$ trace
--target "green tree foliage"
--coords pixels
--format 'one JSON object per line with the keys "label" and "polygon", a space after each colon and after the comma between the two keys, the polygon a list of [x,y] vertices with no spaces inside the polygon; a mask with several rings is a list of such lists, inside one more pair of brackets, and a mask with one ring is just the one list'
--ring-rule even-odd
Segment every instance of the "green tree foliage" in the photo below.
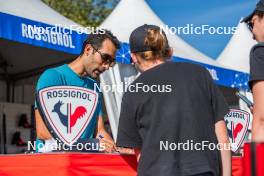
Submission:
{"label": "green tree foliage", "polygon": [[120,0],[41,0],[45,3],[52,8],[57,11],[64,16],[84,26],[91,26],[95,27],[99,25],[111,12],[118,2]]}

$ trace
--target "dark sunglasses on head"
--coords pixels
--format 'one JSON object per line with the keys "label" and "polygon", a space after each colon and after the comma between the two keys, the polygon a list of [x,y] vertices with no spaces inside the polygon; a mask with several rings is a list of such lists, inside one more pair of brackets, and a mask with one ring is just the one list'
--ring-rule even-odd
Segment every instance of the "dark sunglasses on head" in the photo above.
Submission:
{"label": "dark sunglasses on head", "polygon": [[92,46],[95,51],[99,53],[103,61],[103,63],[109,65],[111,67],[113,67],[115,64],[115,58],[112,58],[112,56],[106,53],[103,53],[97,49],[93,46]]}

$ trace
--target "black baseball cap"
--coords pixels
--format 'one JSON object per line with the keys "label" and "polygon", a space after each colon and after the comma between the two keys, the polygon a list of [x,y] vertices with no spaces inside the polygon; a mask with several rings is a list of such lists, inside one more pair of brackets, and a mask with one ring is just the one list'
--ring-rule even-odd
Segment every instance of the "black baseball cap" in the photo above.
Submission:
{"label": "black baseball cap", "polygon": [[250,21],[254,15],[256,11],[264,12],[264,0],[260,0],[257,4],[255,9],[251,14],[244,18],[241,22],[246,22],[246,23]]}
{"label": "black baseball cap", "polygon": [[164,32],[160,27],[153,25],[144,24],[144,25],[137,27],[131,34],[129,39],[130,49],[131,53],[143,52],[148,51],[152,51],[153,49],[149,46],[145,44],[145,39],[148,33],[148,30],[151,29],[157,29],[161,31],[166,39],[167,43],[167,45],[169,48],[168,41]]}

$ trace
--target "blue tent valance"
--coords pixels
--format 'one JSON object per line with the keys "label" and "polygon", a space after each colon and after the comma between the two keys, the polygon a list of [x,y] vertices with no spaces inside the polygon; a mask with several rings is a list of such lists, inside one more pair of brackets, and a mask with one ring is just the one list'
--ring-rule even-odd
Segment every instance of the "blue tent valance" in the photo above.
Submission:
{"label": "blue tent valance", "polygon": [[0,30],[0,37],[5,39],[23,43],[41,47],[43,47],[72,54],[79,54],[80,52],[83,40],[87,37],[87,34],[80,34],[76,31],[65,28],[58,26],[54,26],[39,22],[20,17],[15,16],[3,13],[0,12],[0,23],[1,21]]}
{"label": "blue tent valance", "polygon": [[[83,41],[87,38],[87,34],[83,33],[79,33],[76,31],[65,28],[58,26],[54,26],[16,16],[15,16],[0,12],[0,38],[36,46],[47,48],[71,54],[76,54],[76,55],[80,53]],[[210,73],[217,84],[228,87],[242,89],[248,89],[248,85],[249,75],[245,73],[231,70],[193,61],[193,60],[185,58],[174,57],[171,59],[176,62],[189,62],[201,65],[207,68]],[[122,43],[121,47],[117,53],[116,60],[121,63],[129,64],[131,61],[130,57],[129,44],[125,43]]]}

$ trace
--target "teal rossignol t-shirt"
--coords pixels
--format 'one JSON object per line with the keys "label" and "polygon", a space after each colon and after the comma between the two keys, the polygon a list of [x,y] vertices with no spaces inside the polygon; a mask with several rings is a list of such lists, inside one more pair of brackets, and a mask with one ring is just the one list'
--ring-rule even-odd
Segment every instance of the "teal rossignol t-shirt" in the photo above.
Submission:
{"label": "teal rossignol t-shirt", "polygon": [[46,70],[40,77],[37,84],[36,90],[37,92],[41,89],[52,86],[61,86],[65,85],[70,86],[75,86],[87,88],[93,90],[95,86],[97,91],[99,95],[98,102],[96,109],[92,118],[89,124],[86,129],[80,137],[81,139],[92,138],[94,133],[98,117],[102,112],[102,97],[101,93],[98,88],[99,87],[97,82],[93,79],[89,77],[81,77],[74,72],[67,64],[64,64],[64,65]]}

